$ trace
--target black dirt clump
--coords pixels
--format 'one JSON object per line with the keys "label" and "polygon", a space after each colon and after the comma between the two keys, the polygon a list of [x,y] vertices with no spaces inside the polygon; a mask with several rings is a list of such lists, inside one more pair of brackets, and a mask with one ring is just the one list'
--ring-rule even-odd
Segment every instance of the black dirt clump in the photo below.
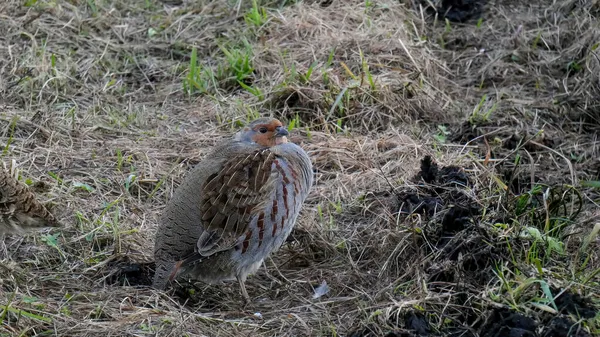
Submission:
{"label": "black dirt clump", "polygon": [[486,1],[482,0],[434,0],[432,1],[420,1],[420,4],[426,9],[429,14],[433,15],[437,14],[439,19],[443,20],[447,19],[452,22],[466,22],[472,20],[478,20],[483,14]]}
{"label": "black dirt clump", "polygon": [[[398,312],[387,322],[391,331],[380,331],[376,333],[362,327],[350,336],[422,336],[547,337],[588,336],[581,324],[573,321],[573,317],[590,318],[596,315],[593,304],[577,294],[567,291],[554,299],[559,312],[555,315],[533,311],[525,313],[517,312],[507,308],[489,307],[480,301],[471,290],[487,288],[498,277],[494,272],[496,266],[513,263],[505,239],[499,239],[487,220],[483,219],[477,192],[477,180],[461,167],[439,165],[428,155],[420,161],[420,171],[411,179],[410,183],[395,189],[393,193],[387,192],[385,206],[391,214],[409,217],[419,213],[418,230],[414,231],[414,246],[417,255],[422,257],[417,265],[406,265],[419,270],[414,273],[425,276],[428,292],[452,295],[447,307],[454,305],[461,308],[447,315],[453,320],[443,327],[439,327],[434,311],[430,314],[427,308],[418,312],[405,308]],[[499,222],[508,223],[511,218],[505,213],[493,214],[488,212],[488,216],[497,217]],[[563,290],[551,288],[551,292],[555,296]]]}
{"label": "black dirt clump", "polygon": [[584,331],[579,324],[564,316],[556,316],[545,319],[537,320],[522,313],[518,313],[505,308],[498,308],[488,311],[487,320],[479,328],[480,336],[485,337],[529,337],[588,337],[591,335]]}
{"label": "black dirt clump", "polygon": [[543,337],[590,337],[591,335],[582,329],[579,323],[575,323],[570,319],[566,317],[554,317],[547,323],[541,335]]}
{"label": "black dirt clump", "polygon": [[154,263],[131,263],[127,264],[120,262],[110,265],[111,273],[107,279],[107,283],[112,285],[127,286],[151,286],[155,268]]}
{"label": "black dirt clump", "polygon": [[465,22],[473,19],[476,20],[480,18],[483,12],[485,1],[483,0],[442,0],[437,10],[437,11],[443,15],[443,17],[453,22]]}
{"label": "black dirt clump", "polygon": [[428,320],[422,313],[418,312],[409,312],[404,316],[405,329],[415,333],[418,336],[429,336],[431,331]]}
{"label": "black dirt clump", "polygon": [[481,209],[472,191],[474,187],[473,181],[462,167],[454,166],[439,167],[430,156],[425,156],[421,161],[420,170],[412,180],[416,187],[411,189],[402,189],[396,192],[400,209],[395,212],[408,215],[417,213],[425,215],[429,220],[423,230],[423,238],[422,242],[423,254],[432,257],[424,264],[429,277],[428,282],[456,283],[459,279],[465,282],[473,281],[479,284],[485,284],[494,275],[488,267],[492,266],[494,262],[502,259],[502,252],[489,242],[493,242],[486,230],[478,226]]}
{"label": "black dirt clump", "polygon": [[487,324],[484,324],[481,329],[481,337],[536,337],[538,336],[536,332],[537,324],[532,318],[525,316],[519,313],[513,312],[507,309],[496,309],[498,310],[493,310],[487,320]]}
{"label": "black dirt clump", "polygon": [[[582,297],[578,294],[567,291],[559,295],[554,301],[559,310],[563,314],[570,314],[575,316],[579,316],[585,318],[591,318],[596,315],[596,311],[593,305],[589,300]],[[559,289],[551,288],[553,294],[558,294],[562,291]]]}
{"label": "black dirt clump", "polygon": [[421,161],[420,170],[415,177],[414,180],[424,179],[422,180],[428,184],[433,184],[437,183],[442,186],[458,185],[465,187],[470,185],[470,181],[468,175],[463,170],[463,169],[457,166],[445,166],[440,169],[430,156],[425,156]]}
{"label": "black dirt clump", "polygon": [[412,180],[418,185],[418,191],[400,191],[396,193],[400,207],[398,211],[402,214],[409,214],[413,213],[424,214],[432,216],[440,212],[443,208],[451,209],[444,220],[445,228],[453,232],[455,227],[463,227],[463,225],[455,223],[456,221],[463,222],[468,222],[468,217],[475,215],[479,213],[479,208],[477,204],[473,204],[470,196],[465,195],[464,189],[472,186],[469,178],[462,168],[455,166],[448,166],[440,169],[430,156],[425,156],[421,162],[421,170]]}
{"label": "black dirt clump", "polygon": [[437,164],[435,164],[430,156],[425,156],[421,161],[420,172],[416,175],[424,180],[426,183],[430,184],[435,182],[438,172],[438,168]]}

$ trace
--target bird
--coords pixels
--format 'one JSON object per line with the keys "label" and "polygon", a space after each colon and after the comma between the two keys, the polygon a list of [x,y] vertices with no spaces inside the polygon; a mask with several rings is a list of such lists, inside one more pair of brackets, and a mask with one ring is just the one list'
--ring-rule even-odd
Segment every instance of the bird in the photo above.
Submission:
{"label": "bird", "polygon": [[266,257],[280,248],[292,230],[312,186],[314,178],[311,159],[300,146],[288,141],[289,132],[277,118],[261,117],[252,121],[231,137],[214,147],[208,155],[187,173],[183,181],[176,189],[161,215],[155,238],[154,256],[156,265],[152,286],[156,289],[163,290],[178,279],[198,280],[208,284],[221,284],[228,281],[238,281],[242,297],[247,304],[251,302],[245,286],[247,276],[256,272]]}
{"label": "bird", "polygon": [[12,168],[7,168],[5,162],[0,169],[0,236],[7,234],[22,234],[33,230],[50,227],[60,227],[60,223],[56,219],[52,213],[38,200],[34,192],[28,188],[28,186],[18,181],[16,177],[17,174],[13,164]]}

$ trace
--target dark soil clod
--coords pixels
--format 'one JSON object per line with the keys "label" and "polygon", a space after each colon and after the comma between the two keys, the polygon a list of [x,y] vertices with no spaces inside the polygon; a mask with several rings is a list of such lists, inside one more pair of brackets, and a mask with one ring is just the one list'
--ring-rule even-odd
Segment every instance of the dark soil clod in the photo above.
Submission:
{"label": "dark soil clod", "polygon": [[405,328],[409,330],[414,332],[418,336],[430,336],[430,330],[429,323],[424,315],[420,313],[408,313],[405,317]]}
{"label": "dark soil clod", "polygon": [[[565,314],[569,314],[573,315],[577,317],[590,318],[594,317],[597,313],[591,302],[587,299],[582,297],[578,294],[573,293],[569,291],[567,291],[559,295],[554,301],[561,313]],[[552,288],[551,289],[555,296],[563,290]]]}
{"label": "dark soil clod", "polygon": [[[422,1],[423,6],[431,13],[433,14],[437,13],[442,19],[447,19],[452,22],[465,22],[479,19],[483,13],[486,0],[439,0],[437,1]],[[432,3],[437,7],[431,8]]]}
{"label": "dark soil clod", "polygon": [[132,263],[130,264],[117,264],[112,266],[113,270],[112,274],[107,279],[107,283],[112,285],[127,286],[151,286],[154,273],[154,263],[145,264],[137,263]]}
{"label": "dark soil clod", "polygon": [[429,184],[433,183],[436,179],[438,174],[438,168],[437,164],[433,162],[432,156],[425,156],[421,161],[420,171],[417,175],[417,177],[421,177],[425,182]]}
{"label": "dark soil clod", "polygon": [[456,22],[464,22],[470,20],[475,20],[480,18],[483,12],[484,8],[485,0],[442,0],[441,4],[438,8],[438,12],[442,13],[444,17],[451,21]]}
{"label": "dark soil clod", "polygon": [[566,317],[555,317],[547,324],[541,336],[542,337],[591,337],[591,335],[583,330],[580,324],[578,324]]}
{"label": "dark soil clod", "polygon": [[524,316],[519,313],[513,312],[507,309],[498,309],[491,312],[486,324],[481,328],[482,336],[485,337],[535,337],[537,336],[536,332],[537,324],[532,318]]}

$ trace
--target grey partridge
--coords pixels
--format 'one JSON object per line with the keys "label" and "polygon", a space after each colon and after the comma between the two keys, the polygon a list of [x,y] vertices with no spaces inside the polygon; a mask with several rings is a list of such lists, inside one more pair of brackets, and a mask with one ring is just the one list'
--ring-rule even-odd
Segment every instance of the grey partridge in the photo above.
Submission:
{"label": "grey partridge", "polygon": [[38,201],[34,193],[24,184],[19,182],[12,171],[5,168],[7,167],[0,167],[0,235],[11,233],[23,233],[27,231],[47,227],[56,227],[60,226],[53,215],[49,212],[45,206]]}
{"label": "grey partridge", "polygon": [[300,146],[287,141],[288,132],[279,120],[272,118],[259,118],[250,123],[230,139],[218,146],[188,173],[165,208],[156,236],[155,251],[156,270],[152,286],[158,289],[165,289],[170,282],[179,278],[199,280],[209,284],[214,284],[238,279],[243,299],[250,302],[245,286],[247,276],[255,272],[270,253],[280,248],[290,233],[313,183],[313,173],[310,158]]}

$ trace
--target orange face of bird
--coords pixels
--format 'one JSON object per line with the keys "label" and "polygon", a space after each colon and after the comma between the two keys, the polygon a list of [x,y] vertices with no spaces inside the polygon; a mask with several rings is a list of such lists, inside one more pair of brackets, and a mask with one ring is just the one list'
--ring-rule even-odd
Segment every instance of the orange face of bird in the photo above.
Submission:
{"label": "orange face of bird", "polygon": [[260,145],[264,146],[269,147],[285,143],[287,143],[287,137],[289,134],[288,132],[279,120],[274,119],[269,122],[255,125],[252,129],[255,133],[252,137],[252,141]]}

